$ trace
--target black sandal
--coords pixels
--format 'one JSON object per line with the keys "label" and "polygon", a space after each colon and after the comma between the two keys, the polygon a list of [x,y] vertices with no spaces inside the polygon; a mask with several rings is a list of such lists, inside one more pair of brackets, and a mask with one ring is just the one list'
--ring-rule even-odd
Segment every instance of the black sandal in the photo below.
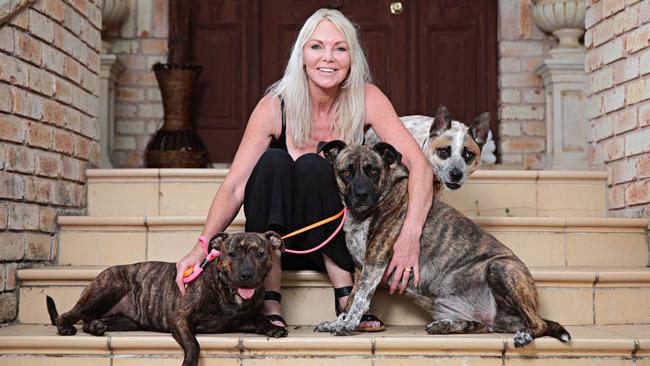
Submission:
{"label": "black sandal", "polygon": [[[264,300],[269,300],[276,301],[281,304],[282,296],[279,292],[275,291],[265,291],[264,296]],[[269,315],[265,315],[268,320],[272,322],[277,321],[282,323],[285,328],[289,328],[285,320],[281,315],[277,314],[271,314]]]}
{"label": "black sandal", "polygon": [[[360,323],[365,322],[379,322],[381,325],[374,327],[358,328],[357,331],[362,332],[377,332],[384,331],[386,328],[385,324],[376,316],[372,314],[364,314],[361,318]],[[334,300],[335,304],[335,310],[337,318],[340,315],[341,311],[338,299],[342,297],[349,296],[352,291],[353,286],[345,286],[347,287],[334,288],[334,292],[335,296]]]}

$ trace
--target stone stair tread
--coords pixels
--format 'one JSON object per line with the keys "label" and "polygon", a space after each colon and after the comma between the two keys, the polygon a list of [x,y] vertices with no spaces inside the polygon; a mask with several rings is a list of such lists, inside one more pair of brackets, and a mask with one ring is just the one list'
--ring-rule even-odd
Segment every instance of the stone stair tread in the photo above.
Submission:
{"label": "stone stair tread", "polygon": [[[480,169],[476,171],[462,189],[455,191],[444,191],[439,197],[467,215],[478,216],[488,215],[501,216],[579,216],[602,217],[606,214],[606,194],[607,172],[601,171],[536,171]],[[119,216],[129,212],[140,215],[205,215],[217,189],[228,173],[227,169],[98,169],[87,171],[88,189],[88,215],[93,216]]]}
{"label": "stone stair tread", "polygon": [[[209,177],[224,178],[230,169],[220,168],[196,169],[150,169],[144,168],[142,169],[88,169],[86,174],[89,181],[108,179],[112,178],[121,180],[127,178],[136,177],[159,178],[189,178],[196,177],[205,178]],[[492,169],[479,169],[472,174],[472,179],[511,178],[518,179],[574,179],[597,180],[607,180],[607,172],[595,170],[524,170]]]}
{"label": "stone stair tread", "polygon": [[[633,282],[650,284],[650,267],[644,267],[556,267],[530,267],[530,270],[538,285],[551,285],[555,283],[582,283],[586,285],[612,284]],[[17,276],[23,285],[33,284],[41,282],[72,281],[79,282],[91,281],[100,272],[109,266],[73,265],[71,266],[53,266],[23,269],[18,269]],[[283,286],[292,287],[304,287],[308,286],[327,287],[331,286],[326,274],[314,271],[284,271],[282,277]]]}
{"label": "stone stair tread", "polygon": [[[507,226],[520,227],[529,226],[536,227],[577,228],[601,231],[616,228],[646,230],[650,223],[650,219],[646,218],[585,217],[532,217],[470,216],[471,220],[482,226]],[[58,216],[58,224],[66,227],[85,226],[106,226],[110,225],[123,226],[148,226],[185,225],[203,225],[206,219],[205,215],[183,216],[170,216]],[[231,225],[242,225],[246,222],[244,215],[238,215]]]}
{"label": "stone stair tread", "polygon": [[[362,333],[348,337],[338,337],[322,333],[315,333],[312,326],[290,326],[289,337],[277,339],[253,334],[232,333],[197,335],[203,352],[238,353],[249,356],[254,352],[273,353],[283,353],[287,355],[314,354],[352,354],[366,356],[388,354],[407,354],[411,355],[453,352],[463,354],[493,354],[500,357],[504,352],[513,356],[530,354],[537,355],[544,353],[597,354],[629,355],[650,351],[650,325],[619,325],[615,326],[566,326],[573,338],[571,344],[564,344],[550,337],[540,338],[524,349],[515,349],[512,340],[512,334],[448,335],[428,336],[422,326],[389,326],[386,332],[374,333]],[[79,331],[76,336],[67,337],[57,336],[55,327],[50,325],[13,325],[0,329],[0,354],[58,354],[87,353],[112,355],[142,353],[181,353],[180,347],[169,334],[152,332],[111,332],[99,337],[89,335]]]}

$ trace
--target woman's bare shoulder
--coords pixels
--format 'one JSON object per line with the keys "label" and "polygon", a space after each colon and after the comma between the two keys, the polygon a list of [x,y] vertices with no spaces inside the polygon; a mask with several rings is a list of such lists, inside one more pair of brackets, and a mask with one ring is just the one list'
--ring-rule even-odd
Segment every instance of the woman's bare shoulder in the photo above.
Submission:
{"label": "woman's bare shoulder", "polygon": [[253,111],[249,120],[249,125],[257,129],[264,129],[267,135],[278,136],[281,128],[280,118],[281,110],[279,97],[268,94],[262,97]]}
{"label": "woman's bare shoulder", "polygon": [[367,83],[365,89],[365,101],[366,123],[371,126],[375,123],[380,122],[385,119],[393,119],[398,118],[390,101],[384,93],[375,85]]}
{"label": "woman's bare shoulder", "polygon": [[366,83],[365,86],[365,95],[366,99],[376,98],[376,97],[384,95],[382,91],[375,85],[371,83]]}
{"label": "woman's bare shoulder", "polygon": [[256,107],[255,110],[258,110],[264,114],[272,115],[274,111],[280,111],[280,99],[276,96],[271,94],[267,94],[261,98]]}

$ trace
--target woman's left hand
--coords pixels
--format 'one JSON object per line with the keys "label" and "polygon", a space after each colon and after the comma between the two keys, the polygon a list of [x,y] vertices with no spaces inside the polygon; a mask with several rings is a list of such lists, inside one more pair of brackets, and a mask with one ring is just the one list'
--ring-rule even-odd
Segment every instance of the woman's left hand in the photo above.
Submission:
{"label": "woman's left hand", "polygon": [[414,286],[417,287],[419,282],[419,257],[420,251],[419,234],[410,233],[406,233],[402,230],[393,246],[393,254],[389,264],[382,278],[383,283],[393,274],[393,278],[390,284],[390,294],[393,294],[399,285],[399,293],[402,294],[406,289],[412,272]]}

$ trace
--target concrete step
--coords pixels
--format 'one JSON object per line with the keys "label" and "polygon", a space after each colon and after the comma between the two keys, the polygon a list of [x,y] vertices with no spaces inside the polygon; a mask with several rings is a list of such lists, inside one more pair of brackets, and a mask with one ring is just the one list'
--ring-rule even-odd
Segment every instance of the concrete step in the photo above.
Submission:
{"label": "concrete step", "polygon": [[[420,326],[407,326],[389,327],[386,332],[340,337],[313,332],[311,327],[291,327],[289,337],[272,339],[257,335],[236,333],[201,335],[197,336],[202,350],[200,366],[286,366],[305,365],[386,366],[390,365],[413,366],[435,365],[440,366],[522,366],[526,365],[569,366],[595,365],[602,366],[647,366],[650,362],[650,325],[627,325],[623,326],[568,326],[574,340],[568,346],[548,337],[539,338],[526,348],[518,349],[513,346],[511,334],[428,336]],[[0,362],[5,366],[65,366],[69,365],[114,366],[150,365],[163,366],[181,365],[182,349],[169,334],[145,332],[112,332],[98,338],[82,333],[69,337],[57,336],[55,326],[31,325],[16,325],[0,329]]]}
{"label": "concrete step", "polygon": [[[650,324],[650,272],[650,268],[536,268],[530,268],[539,290],[542,316],[567,325]],[[40,268],[19,270],[19,322],[42,324],[49,322],[45,304],[45,295],[53,296],[60,312],[69,310],[76,302],[83,288],[105,267],[95,266],[56,266]],[[283,276],[283,315],[290,325],[311,325],[335,318],[332,286],[324,274],[311,271],[284,271]],[[382,287],[377,291],[371,309],[388,325],[424,325],[430,323],[430,317],[403,296],[391,295]]]}
{"label": "concrete step", "polygon": [[[605,216],[607,173],[597,171],[531,171],[477,170],[460,190],[443,194],[443,199],[467,215],[498,216],[564,216],[601,217]],[[145,216],[204,215],[208,212],[213,196],[227,173],[228,169],[96,169],[87,171],[88,191],[88,214],[94,216],[121,216],[126,215]]]}
{"label": "concrete step", "polygon": [[[648,219],[594,218],[499,217],[473,217],[472,219],[508,246],[529,266],[594,266],[613,267],[622,266],[633,267],[646,266],[648,262]],[[133,217],[63,216],[58,219],[60,225],[58,258],[59,264],[83,265],[110,265],[150,260],[176,261],[184,256],[197,239],[204,225],[205,217],[197,216],[145,216]],[[228,229],[234,231],[244,231],[244,218],[238,217]]]}

